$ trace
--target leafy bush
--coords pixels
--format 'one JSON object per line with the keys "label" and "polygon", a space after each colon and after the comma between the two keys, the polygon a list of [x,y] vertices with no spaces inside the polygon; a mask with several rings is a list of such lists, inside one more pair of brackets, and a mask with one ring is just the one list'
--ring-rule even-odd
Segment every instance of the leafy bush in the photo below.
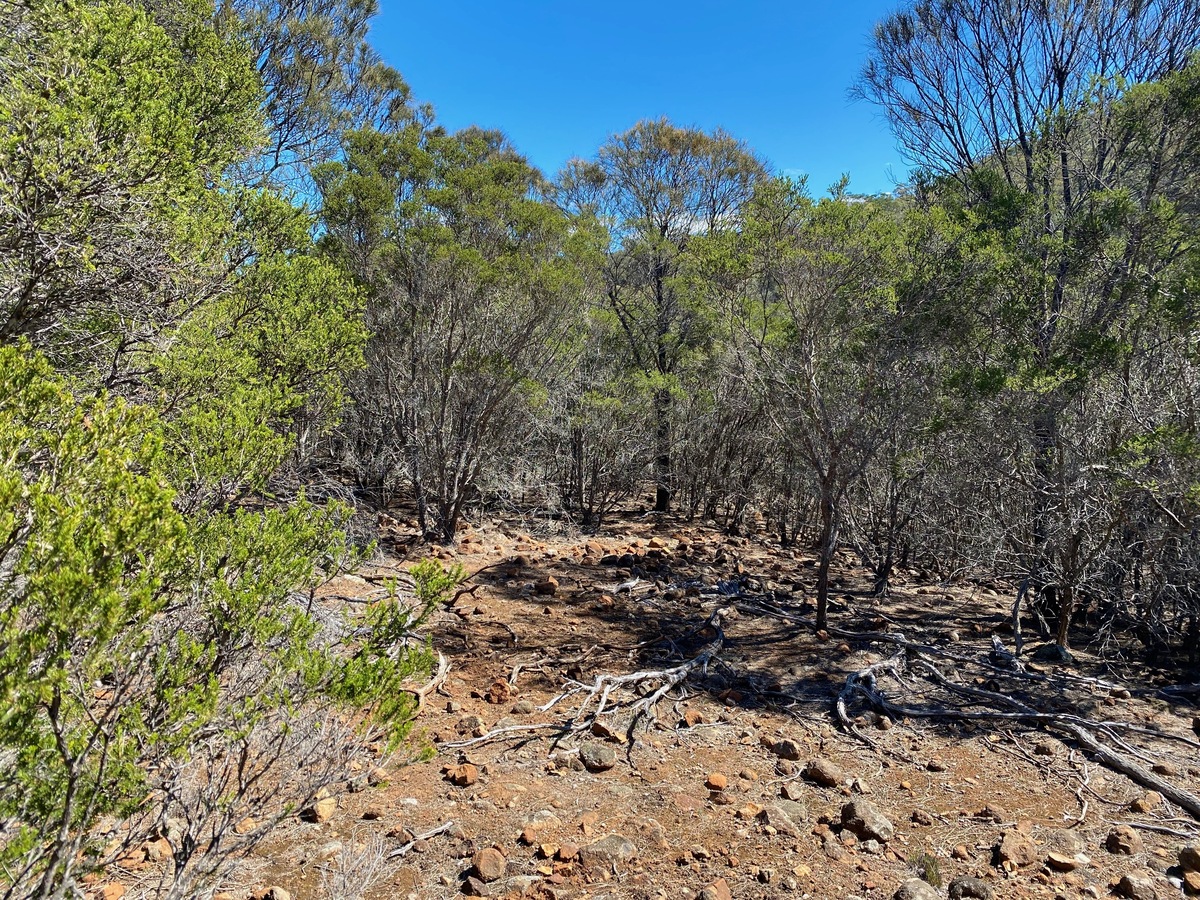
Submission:
{"label": "leafy bush", "polygon": [[413,568],[414,596],[406,602],[396,593],[353,620],[320,613],[311,589],[355,560],[340,531],[348,510],[299,502],[283,509],[178,512],[165,479],[160,423],[150,411],[102,395],[84,403],[29,349],[0,348],[0,662],[0,898],[48,897],[69,894],[79,869],[103,865],[137,848],[152,834],[168,838],[174,858],[160,885],[164,896],[186,896],[196,882],[210,879],[323,787],[344,776],[346,763],[372,740],[395,748],[412,726],[413,701],[401,685],[428,667],[428,650],[411,642],[411,631],[462,577],[431,561]]}

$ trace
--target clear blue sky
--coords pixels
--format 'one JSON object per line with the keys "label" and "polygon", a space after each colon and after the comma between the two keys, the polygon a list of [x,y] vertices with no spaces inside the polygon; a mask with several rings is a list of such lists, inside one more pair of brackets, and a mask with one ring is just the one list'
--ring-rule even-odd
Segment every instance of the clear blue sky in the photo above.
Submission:
{"label": "clear blue sky", "polygon": [[681,126],[724,127],[763,154],[777,171],[808,174],[811,192],[821,194],[845,171],[855,192],[889,191],[908,171],[877,108],[846,97],[863,61],[873,24],[898,5],[880,0],[836,0],[831,4],[776,0],[689,0],[609,0],[603,4],[563,0],[383,0],[370,39],[386,60],[403,73],[418,100],[433,103],[440,121],[452,130],[473,124],[502,129],[533,163],[551,175],[571,156],[591,157],[608,136],[644,119],[665,116]]}

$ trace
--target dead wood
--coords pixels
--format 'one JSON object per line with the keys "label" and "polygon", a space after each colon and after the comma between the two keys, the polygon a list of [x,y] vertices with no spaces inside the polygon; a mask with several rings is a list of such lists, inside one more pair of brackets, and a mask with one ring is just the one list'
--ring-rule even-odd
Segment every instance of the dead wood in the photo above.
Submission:
{"label": "dead wood", "polygon": [[[853,696],[861,696],[871,706],[893,715],[917,718],[967,721],[978,720],[1012,720],[1029,722],[1068,737],[1106,767],[1123,774],[1142,787],[1155,791],[1200,821],[1200,798],[1156,774],[1138,761],[1138,757],[1153,764],[1147,753],[1124,742],[1116,733],[1123,730],[1160,738],[1168,738],[1191,745],[1196,743],[1187,738],[1122,722],[1099,721],[1073,714],[1041,710],[1000,691],[954,681],[926,657],[926,647],[899,640],[900,635],[886,635],[887,640],[901,647],[900,653],[849,675],[836,703],[837,716],[842,725],[875,749],[876,743],[855,727],[848,708]],[[878,685],[879,676],[887,674],[905,688],[905,676],[914,670],[948,693],[966,699],[973,705],[987,705],[985,709],[957,709],[944,705],[918,706],[896,702],[888,698]],[[1125,752],[1120,752],[1102,741],[1097,734],[1103,734]],[[994,645],[990,658],[997,659],[997,651]]]}
{"label": "dead wood", "polygon": [[[725,636],[721,626],[722,617],[726,610],[722,609],[712,613],[692,634],[711,628],[715,636],[696,655],[677,665],[665,668],[642,670],[625,674],[599,673],[591,683],[568,678],[568,688],[538,708],[539,712],[546,713],[574,699],[569,715],[555,722],[543,722],[495,729],[479,737],[442,744],[443,749],[464,748],[539,731],[551,731],[564,735],[588,731],[604,716],[628,717],[627,740],[632,745],[637,727],[651,728],[657,720],[656,707],[659,702],[693,675],[706,673],[725,644]],[[516,664],[512,676],[514,680],[521,664]],[[639,687],[646,688],[639,696]]]}
{"label": "dead wood", "polygon": [[407,843],[393,850],[387,855],[387,859],[391,859],[407,855],[419,842],[430,839],[451,830],[455,825],[455,821],[449,821],[429,831],[415,836]]}

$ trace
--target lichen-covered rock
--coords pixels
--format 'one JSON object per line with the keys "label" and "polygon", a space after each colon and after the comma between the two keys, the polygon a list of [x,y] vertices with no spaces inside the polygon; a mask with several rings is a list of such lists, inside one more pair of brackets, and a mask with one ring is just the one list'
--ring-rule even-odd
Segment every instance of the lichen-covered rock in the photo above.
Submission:
{"label": "lichen-covered rock", "polygon": [[888,819],[868,800],[860,798],[847,803],[842,810],[842,825],[861,839],[872,839],[885,843],[891,840],[895,831],[893,823]]}

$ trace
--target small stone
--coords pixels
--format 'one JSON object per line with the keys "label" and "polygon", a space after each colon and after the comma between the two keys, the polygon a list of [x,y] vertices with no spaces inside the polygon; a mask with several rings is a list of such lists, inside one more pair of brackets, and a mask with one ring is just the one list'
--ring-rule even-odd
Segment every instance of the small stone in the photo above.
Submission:
{"label": "small stone", "polygon": [[1130,873],[1122,877],[1115,889],[1115,893],[1130,900],[1159,900],[1159,895],[1153,879],[1144,875],[1139,875]]}
{"label": "small stone", "polygon": [[938,773],[947,772],[947,766],[945,762],[938,758],[933,758],[927,762],[926,767],[928,771]]}
{"label": "small stone", "polygon": [[448,767],[445,775],[446,779],[456,786],[463,787],[474,785],[477,782],[479,773],[477,766],[469,763],[465,763],[456,766]]}
{"label": "small stone", "polygon": [[843,806],[841,816],[843,825],[857,836],[864,839],[871,838],[886,844],[894,834],[894,825],[868,800],[859,798]]}
{"label": "small stone", "polygon": [[710,790],[717,791],[724,791],[728,784],[727,778],[723,773],[713,772],[708,775],[705,784]]}
{"label": "small stone", "polygon": [[801,746],[794,740],[785,738],[773,744],[772,749],[775,754],[783,759],[793,761],[798,761],[802,755]]}
{"label": "small stone", "polygon": [[1151,812],[1159,807],[1162,802],[1162,796],[1158,792],[1152,791],[1147,791],[1144,795],[1135,800],[1129,807],[1133,812],[1145,814]]}
{"label": "small stone", "polygon": [[911,819],[915,824],[923,826],[931,826],[933,823],[933,817],[928,813],[923,810],[915,810],[912,814]]}
{"label": "small stone", "polygon": [[128,890],[122,883],[114,882],[105,885],[99,892],[100,900],[122,900]]}
{"label": "small stone", "polygon": [[779,833],[788,836],[795,837],[801,834],[799,823],[804,821],[806,809],[800,804],[785,800],[781,800],[776,803],[769,804],[759,813],[758,817],[764,824],[773,828]]}
{"label": "small stone", "polygon": [[993,900],[993,890],[986,882],[979,878],[971,876],[958,876],[951,881],[948,888],[948,893],[951,900]]}
{"label": "small stone", "polygon": [[1016,829],[1006,830],[994,850],[995,859],[997,864],[1009,863],[1018,868],[1029,866],[1036,862],[1038,858],[1037,848],[1029,837]]}
{"label": "small stone", "polygon": [[1179,862],[1182,869],[1189,872],[1200,872],[1200,845],[1184,847],[1179,853]]}
{"label": "small stone", "polygon": [[730,887],[725,879],[720,879],[703,888],[696,896],[696,900],[734,900]]}
{"label": "small stone", "polygon": [[1034,752],[1036,755],[1047,756],[1053,756],[1055,752],[1053,741],[1045,740],[1041,740],[1036,743],[1034,747]]}
{"label": "small stone", "polygon": [[556,594],[560,586],[559,581],[552,576],[547,576],[535,584],[535,591],[538,595],[549,596]]}
{"label": "small stone", "polygon": [[1072,855],[1059,851],[1052,851],[1047,854],[1047,863],[1049,867],[1057,871],[1064,872],[1069,872],[1081,867],[1087,865],[1089,861],[1087,857],[1081,853]]}
{"label": "small stone", "polygon": [[827,787],[836,787],[845,782],[847,776],[837,765],[824,758],[815,758],[808,761],[803,770],[803,777],[815,783]]}
{"label": "small stone", "polygon": [[1183,887],[1186,893],[1190,895],[1200,895],[1200,871],[1188,870],[1183,873]]}
{"label": "small stone", "polygon": [[258,827],[258,823],[252,817],[246,817],[235,824],[233,829],[236,834],[241,835],[246,835],[253,831]]}
{"label": "small stone", "polygon": [[961,843],[956,845],[952,852],[952,858],[962,861],[966,861],[970,859],[970,852],[966,845]]}
{"label": "small stone", "polygon": [[1139,834],[1131,827],[1127,825],[1117,825],[1108,834],[1105,843],[1106,849],[1112,854],[1133,855],[1143,851],[1143,841]]}
{"label": "small stone", "polygon": [[1178,767],[1172,763],[1168,762],[1158,762],[1152,766],[1152,771],[1156,774],[1167,777],[1177,777],[1181,774]]}
{"label": "small stone", "polygon": [[705,723],[705,717],[698,711],[693,709],[689,709],[684,712],[682,722],[687,727],[694,727]]}
{"label": "small stone", "polygon": [[612,748],[604,744],[593,742],[586,742],[581,745],[579,755],[581,760],[588,770],[594,772],[599,772],[611,769],[616,765],[616,753]]}
{"label": "small stone", "polygon": [[528,715],[533,713],[536,707],[532,702],[526,699],[518,700],[511,711],[517,715]]}
{"label": "small stone", "polygon": [[594,843],[580,849],[579,856],[582,866],[586,869],[609,871],[614,864],[621,862],[627,862],[638,857],[637,847],[629,840],[620,834],[611,834]]}
{"label": "small stone", "polygon": [[781,796],[785,799],[798,802],[804,799],[804,791],[801,785],[793,781],[783,783],[780,792]]}
{"label": "small stone", "polygon": [[477,877],[486,884],[498,880],[504,876],[507,866],[507,861],[504,855],[497,849],[493,847],[478,850],[471,859]]}
{"label": "small stone", "polygon": [[506,680],[498,679],[491,683],[485,697],[488,702],[494,704],[501,704],[506,703],[512,698],[513,694],[512,688]]}
{"label": "small stone", "polygon": [[579,845],[572,843],[566,843],[557,849],[556,858],[561,861],[566,862],[574,861],[578,856],[580,851]]}
{"label": "small stone", "polygon": [[483,722],[478,716],[470,715],[459,720],[455,726],[455,730],[458,734],[463,735],[470,734],[476,736],[480,736],[487,732]]}
{"label": "small stone", "polygon": [[329,821],[337,810],[337,798],[327,797],[318,800],[311,805],[305,812],[305,818],[309,821],[317,823],[323,823]]}
{"label": "small stone", "polygon": [[903,882],[893,896],[893,900],[941,900],[939,892],[928,883],[918,878],[914,878]]}

